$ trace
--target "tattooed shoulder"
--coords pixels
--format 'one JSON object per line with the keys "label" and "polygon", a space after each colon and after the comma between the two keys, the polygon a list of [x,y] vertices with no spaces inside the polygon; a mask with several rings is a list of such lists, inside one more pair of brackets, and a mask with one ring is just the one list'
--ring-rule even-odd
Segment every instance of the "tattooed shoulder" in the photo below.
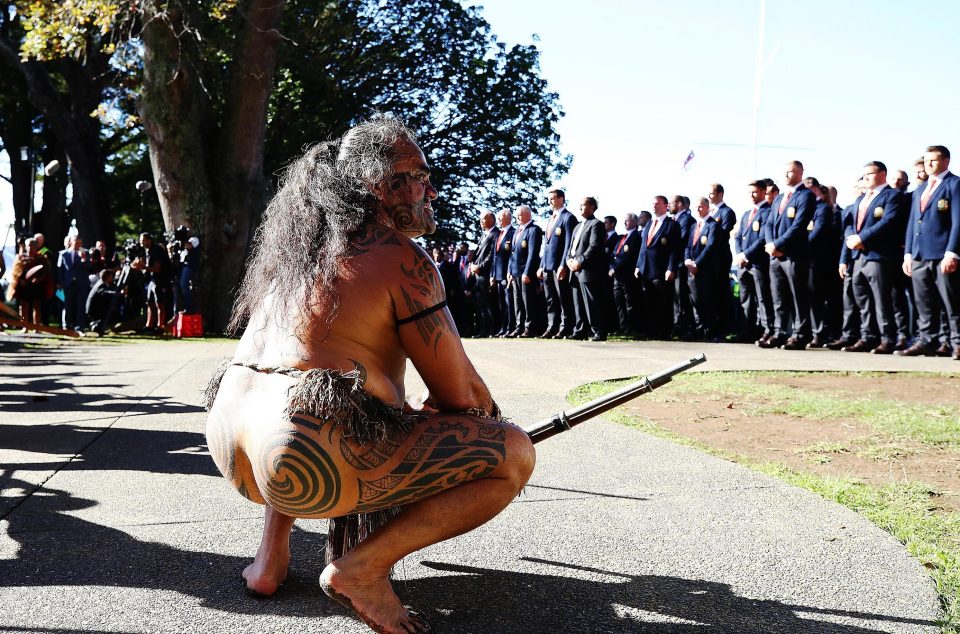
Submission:
{"label": "tattooed shoulder", "polygon": [[349,256],[356,256],[364,254],[376,247],[383,246],[402,247],[403,243],[394,231],[388,229],[380,225],[372,224],[368,224],[361,228],[358,232],[350,241],[349,247]]}
{"label": "tattooed shoulder", "polygon": [[399,285],[400,296],[395,301],[397,320],[405,322],[402,327],[415,329],[425,345],[433,349],[434,355],[438,354],[440,342],[444,334],[452,325],[449,321],[448,311],[444,306],[446,295],[440,275],[435,265],[415,242],[411,244],[408,254],[399,265],[401,281]]}

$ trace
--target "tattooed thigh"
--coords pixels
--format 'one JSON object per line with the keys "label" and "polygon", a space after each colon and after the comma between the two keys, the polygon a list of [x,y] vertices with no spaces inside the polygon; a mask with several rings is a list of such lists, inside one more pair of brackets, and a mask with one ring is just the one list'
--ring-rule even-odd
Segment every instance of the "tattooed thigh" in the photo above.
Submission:
{"label": "tattooed thigh", "polygon": [[[369,511],[413,502],[466,482],[487,476],[506,460],[506,436],[504,424],[473,417],[440,415],[417,425],[402,445],[390,445],[382,447],[371,456],[369,451],[366,455],[369,472],[365,474],[363,468],[356,474],[359,493],[356,511]],[[390,464],[388,473],[373,465]]]}
{"label": "tattooed thigh", "polygon": [[211,417],[208,421],[206,431],[207,445],[214,463],[226,479],[236,488],[239,493],[248,499],[259,504],[265,504],[264,499],[258,490],[247,454],[241,447],[233,426],[230,422]]}
{"label": "tattooed thigh", "polygon": [[296,414],[291,417],[290,424],[259,435],[251,452],[254,475],[261,493],[269,505],[284,514],[297,517],[329,517],[341,501],[343,493],[340,471],[343,459],[335,456],[336,442],[331,424],[306,415]]}

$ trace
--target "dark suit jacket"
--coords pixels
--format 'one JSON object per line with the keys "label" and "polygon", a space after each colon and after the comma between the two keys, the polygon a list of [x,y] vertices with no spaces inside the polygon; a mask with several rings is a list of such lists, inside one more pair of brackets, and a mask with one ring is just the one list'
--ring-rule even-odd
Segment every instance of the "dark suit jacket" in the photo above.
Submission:
{"label": "dark suit jacket", "polygon": [[960,255],[960,177],[948,172],[942,178],[923,212],[920,212],[920,200],[929,182],[922,184],[913,194],[909,221],[905,233],[905,249],[915,260],[941,260],[946,250]]}
{"label": "dark suit jacket", "polygon": [[566,259],[569,252],[574,229],[578,223],[576,218],[569,210],[563,209],[555,223],[552,216],[548,221],[546,234],[544,238],[543,269],[556,271],[561,265],[565,265]]}
{"label": "dark suit jacket", "polygon": [[785,192],[778,195],[774,201],[765,228],[765,243],[770,242],[789,259],[802,260],[809,260],[809,247],[807,239],[807,227],[815,212],[816,198],[801,182],[797,187],[787,203],[782,213],[778,211],[782,202],[786,196]]}
{"label": "dark suit jacket", "polygon": [[749,262],[746,268],[756,265],[765,266],[769,264],[769,257],[764,250],[764,233],[763,228],[767,220],[772,206],[764,202],[759,205],[756,215],[751,219],[752,209],[745,211],[740,220],[739,228],[735,236],[735,249],[737,253],[744,253]]}
{"label": "dark suit jacket", "polygon": [[514,236],[514,243],[512,247],[509,266],[509,273],[517,278],[525,274],[535,280],[540,261],[539,256],[543,233],[539,226],[531,221],[523,231],[516,230]]}
{"label": "dark suit jacket", "polygon": [[839,260],[838,264],[844,264],[851,267],[853,260],[852,251],[845,245],[845,237],[851,233],[857,210],[856,205],[852,204],[843,209],[840,215],[841,219],[839,253]]}
{"label": "dark suit jacket", "polygon": [[698,272],[711,273],[719,271],[726,275],[726,271],[721,271],[722,263],[720,250],[723,246],[718,239],[718,222],[708,216],[698,237],[695,224],[693,228],[685,252],[685,258],[694,261],[698,268]]}
{"label": "dark suit jacket", "polygon": [[650,280],[664,280],[667,271],[677,272],[682,263],[680,260],[683,249],[681,242],[681,233],[679,224],[665,215],[651,239],[650,233],[654,224],[653,220],[647,224],[643,231],[640,242],[640,252],[636,267],[640,272],[640,278]]}
{"label": "dark suit jacket", "polygon": [[607,236],[605,246],[605,252],[609,261],[612,261],[613,252],[615,248],[621,237],[621,234],[619,234],[615,231]]}
{"label": "dark suit jacket", "polygon": [[634,271],[637,265],[641,242],[641,230],[636,229],[625,236],[620,236],[614,246],[609,268],[614,271],[614,277],[621,281],[628,281],[634,278]]}
{"label": "dark suit jacket", "polygon": [[833,225],[834,211],[825,200],[819,200],[816,205],[813,219],[807,225],[808,243],[811,255],[811,261],[813,265],[818,267],[835,268],[836,264],[837,243]]}
{"label": "dark suit jacket", "polygon": [[489,277],[492,269],[494,245],[499,234],[499,229],[495,227],[488,232],[485,231],[479,242],[473,263],[479,267],[479,275],[483,277]]}
{"label": "dark suit jacket", "polygon": [[860,203],[865,195],[858,197],[854,204],[853,219],[844,236],[858,234],[863,242],[863,250],[853,250],[852,255],[853,261],[863,257],[868,261],[894,261],[898,263],[902,257],[900,249],[903,232],[902,224],[899,218],[906,213],[906,200],[903,194],[897,190],[888,186],[882,189],[870,202],[866,209],[866,213],[861,226],[857,228],[857,219]]}
{"label": "dark suit jacket", "polygon": [[513,239],[515,231],[515,227],[511,225],[505,229],[497,228],[500,232],[494,242],[494,251],[492,269],[492,278],[500,282],[506,280],[508,271]]}
{"label": "dark suit jacket", "polygon": [[696,225],[696,220],[690,210],[684,210],[683,212],[676,215],[674,219],[679,225],[681,232],[681,239],[684,249],[689,242],[690,236]]}
{"label": "dark suit jacket", "polygon": [[721,258],[725,260],[728,264],[732,261],[732,254],[730,250],[729,243],[730,238],[733,233],[736,226],[736,213],[723,201],[717,208],[715,220],[719,223],[717,228],[719,232],[718,240],[727,246],[725,250],[721,249]]}
{"label": "dark suit jacket", "polygon": [[57,279],[59,284],[65,288],[76,282],[83,288],[89,288],[89,264],[81,260],[80,252],[68,249],[59,252],[57,268]]}
{"label": "dark suit jacket", "polygon": [[[582,222],[575,232],[574,236],[580,235],[575,249],[572,243],[568,253],[570,258],[577,260],[581,265],[581,269],[575,273],[581,281],[588,282],[602,279],[608,275],[608,262],[605,251],[606,236],[603,223],[600,219],[593,217]],[[576,237],[572,242],[577,241]]]}

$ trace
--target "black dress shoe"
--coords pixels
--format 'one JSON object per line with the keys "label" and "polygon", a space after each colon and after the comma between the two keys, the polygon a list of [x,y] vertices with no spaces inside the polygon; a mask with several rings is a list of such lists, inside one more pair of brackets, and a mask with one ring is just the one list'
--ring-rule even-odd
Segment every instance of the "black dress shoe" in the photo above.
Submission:
{"label": "black dress shoe", "polygon": [[570,340],[577,340],[581,341],[587,338],[585,333],[572,333],[574,334],[567,335],[563,338]]}
{"label": "black dress shoe", "polygon": [[899,336],[895,347],[895,351],[903,351],[908,349],[909,345],[908,338],[903,336]]}
{"label": "black dress shoe", "polygon": [[590,337],[591,342],[592,341],[606,341],[607,339],[608,338],[604,335],[596,334]]}
{"label": "black dress shoe", "polygon": [[952,359],[960,361],[960,346],[956,346],[954,350],[952,355]]}
{"label": "black dress shoe", "polygon": [[786,343],[787,339],[782,336],[772,336],[764,340],[758,341],[757,345],[762,348],[769,349],[778,348]]}
{"label": "black dress shoe", "polygon": [[540,338],[547,339],[551,339],[557,336],[557,331],[553,330],[548,330],[546,331],[540,335]]}
{"label": "black dress shoe", "polygon": [[868,352],[873,349],[876,345],[861,339],[852,344],[844,347],[840,349],[845,352]]}
{"label": "black dress shoe", "polygon": [[852,345],[853,341],[842,337],[831,342],[827,343],[825,347],[831,350],[841,350],[846,347]]}
{"label": "black dress shoe", "polygon": [[935,351],[936,356],[947,357],[951,356],[951,348],[948,344],[944,343]]}
{"label": "black dress shoe", "polygon": [[806,345],[807,349],[818,349],[823,348],[827,346],[827,342],[819,337],[815,335],[812,340]]}
{"label": "black dress shoe", "polygon": [[535,334],[529,330],[525,330],[517,336],[521,338],[534,338]]}
{"label": "black dress shoe", "polygon": [[895,344],[889,341],[885,341],[880,343],[877,347],[870,351],[872,355],[873,354],[892,354],[895,350]]}
{"label": "black dress shoe", "polygon": [[506,338],[515,338],[520,336],[521,332],[520,330],[515,330],[510,332],[505,335]]}
{"label": "black dress shoe", "polygon": [[802,350],[806,347],[805,343],[803,339],[799,337],[790,337],[782,346],[783,349],[788,350]]}
{"label": "black dress shoe", "polygon": [[925,344],[919,341],[904,350],[897,350],[896,353],[899,356],[933,356],[936,354],[936,350]]}
{"label": "black dress shoe", "polygon": [[754,342],[756,345],[760,346],[761,342],[765,342],[771,338],[773,334],[769,333],[764,333],[761,337]]}

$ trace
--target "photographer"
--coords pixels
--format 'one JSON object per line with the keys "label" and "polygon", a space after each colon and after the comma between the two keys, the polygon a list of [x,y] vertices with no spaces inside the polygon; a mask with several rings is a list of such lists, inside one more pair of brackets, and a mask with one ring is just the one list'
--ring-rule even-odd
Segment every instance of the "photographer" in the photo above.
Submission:
{"label": "photographer", "polygon": [[103,268],[98,275],[98,280],[91,290],[86,300],[86,313],[91,330],[99,336],[116,323],[122,297],[120,289],[114,284],[115,274],[113,270]]}

